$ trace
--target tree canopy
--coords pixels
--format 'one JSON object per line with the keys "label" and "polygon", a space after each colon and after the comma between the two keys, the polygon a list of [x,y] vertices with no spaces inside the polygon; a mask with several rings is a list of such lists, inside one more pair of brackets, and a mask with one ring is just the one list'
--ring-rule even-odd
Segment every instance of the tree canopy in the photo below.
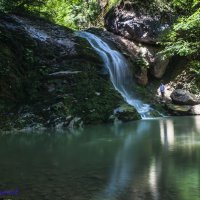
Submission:
{"label": "tree canopy", "polygon": [[46,1],[45,5],[40,8],[40,12],[46,13],[56,22],[60,24],[65,25],[69,27],[77,29],[87,27],[91,25],[91,23],[95,23],[95,19],[96,19],[100,11],[100,7],[98,1],[96,0],[87,0],[89,1],[81,0],[60,0],[54,1],[50,0],[46,0]]}
{"label": "tree canopy", "polygon": [[[200,0],[171,0],[167,2],[164,0],[145,0],[141,1],[137,0],[128,0],[143,6],[150,5],[160,10],[170,11],[173,12],[177,19],[176,22],[167,33],[165,33],[161,43],[165,49],[160,53],[165,57],[170,57],[176,55],[183,56],[187,57],[190,61],[191,68],[195,73],[200,74],[200,63],[199,59],[200,49],[200,42],[199,38],[200,34]],[[102,16],[102,6],[101,8],[102,3],[107,2],[104,6],[108,9],[112,6],[122,1],[119,0],[110,0],[106,1],[98,0],[0,0],[0,11],[6,12],[21,11],[25,11],[38,12],[43,16],[48,16],[48,18],[56,23],[70,27],[76,29],[87,28],[94,25],[98,25],[103,23],[98,21]]]}
{"label": "tree canopy", "polygon": [[172,5],[178,16],[176,22],[168,32],[164,34],[164,36],[162,42],[163,47],[164,45],[164,50],[160,52],[162,53],[164,57],[169,57],[177,55],[186,57],[189,59],[189,63],[191,70],[195,72],[198,75],[200,75],[200,38],[199,40],[200,34],[200,1],[198,0],[173,0]]}
{"label": "tree canopy", "polygon": [[27,8],[29,6],[40,6],[44,4],[45,2],[42,0],[0,0],[0,10],[4,12],[9,12],[19,10],[23,10]]}

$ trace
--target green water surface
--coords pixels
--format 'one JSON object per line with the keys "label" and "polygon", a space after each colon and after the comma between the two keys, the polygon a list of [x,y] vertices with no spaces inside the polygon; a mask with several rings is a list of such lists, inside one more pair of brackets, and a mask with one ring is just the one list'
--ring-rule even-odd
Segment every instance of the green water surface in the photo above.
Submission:
{"label": "green water surface", "polygon": [[[0,199],[37,200],[200,200],[200,117],[177,117],[149,120],[143,120],[135,122],[115,125],[90,126],[82,130],[70,131],[54,131],[0,134]],[[2,195],[2,191],[12,191],[17,190],[16,195]]]}

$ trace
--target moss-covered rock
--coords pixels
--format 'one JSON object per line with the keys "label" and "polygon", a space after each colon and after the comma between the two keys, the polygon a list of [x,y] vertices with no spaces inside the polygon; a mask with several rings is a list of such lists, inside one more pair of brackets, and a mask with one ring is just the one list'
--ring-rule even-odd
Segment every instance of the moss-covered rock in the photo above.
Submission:
{"label": "moss-covered rock", "polygon": [[20,129],[30,127],[36,128],[41,127],[71,127],[82,126],[82,124],[101,123],[109,121],[109,117],[113,112],[123,101],[122,97],[117,93],[109,79],[109,75],[101,72],[105,70],[104,69],[101,59],[92,48],[87,41],[77,36],[73,31],[63,27],[55,25],[38,18],[33,20],[19,16],[11,15],[7,16],[3,15],[0,19],[0,44],[2,48],[0,50],[0,114],[1,118],[0,125],[0,129]]}
{"label": "moss-covered rock", "polygon": [[111,115],[110,120],[114,121],[119,120],[125,122],[136,120],[137,120],[141,119],[140,115],[138,113],[135,108],[127,104],[122,104],[122,105],[115,109],[113,115]]}
{"label": "moss-covered rock", "polygon": [[191,113],[192,106],[186,105],[178,105],[170,104],[166,104],[166,108],[168,109],[170,113],[174,115],[179,115],[177,116],[182,115],[190,115]]}

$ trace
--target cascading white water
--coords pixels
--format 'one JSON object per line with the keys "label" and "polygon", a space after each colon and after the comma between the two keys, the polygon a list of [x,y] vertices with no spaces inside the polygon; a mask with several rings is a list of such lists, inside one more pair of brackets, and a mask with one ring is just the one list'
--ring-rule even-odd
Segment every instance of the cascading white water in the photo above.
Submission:
{"label": "cascading white water", "polygon": [[119,91],[127,103],[135,107],[138,112],[141,116],[143,118],[151,118],[150,114],[153,109],[147,104],[145,104],[140,100],[136,98],[133,89],[133,77],[131,72],[129,68],[129,65],[125,58],[121,53],[117,51],[112,49],[109,45],[100,38],[93,34],[88,32],[77,32],[78,36],[79,36],[88,40],[88,41],[101,57],[103,59],[105,67],[109,70],[110,78],[116,90]]}

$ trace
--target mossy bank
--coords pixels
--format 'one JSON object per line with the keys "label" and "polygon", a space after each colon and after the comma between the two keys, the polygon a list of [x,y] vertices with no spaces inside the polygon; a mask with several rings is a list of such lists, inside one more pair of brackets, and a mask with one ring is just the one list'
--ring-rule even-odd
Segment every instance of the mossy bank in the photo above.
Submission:
{"label": "mossy bank", "polygon": [[0,101],[1,105],[0,110],[0,128],[6,130],[28,128],[55,127],[60,128],[66,127],[71,128],[85,124],[103,123],[110,121],[110,117],[115,109],[125,102],[115,89],[109,79],[109,74],[105,72],[105,67],[101,59],[91,47],[87,41],[77,36],[75,32],[67,28],[50,23],[39,18],[33,20],[15,15],[1,15],[0,24],[0,43],[1,47],[0,52],[0,84]]}

